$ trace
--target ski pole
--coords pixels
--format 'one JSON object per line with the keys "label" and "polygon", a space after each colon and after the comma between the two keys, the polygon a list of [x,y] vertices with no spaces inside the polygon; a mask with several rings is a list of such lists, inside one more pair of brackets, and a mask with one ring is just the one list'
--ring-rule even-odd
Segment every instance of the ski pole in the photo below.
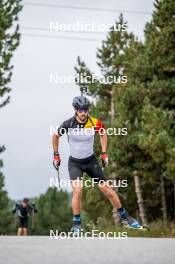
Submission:
{"label": "ski pole", "polygon": [[14,218],[14,223],[16,229],[17,226],[17,213],[15,211]]}
{"label": "ski pole", "polygon": [[34,213],[35,215],[34,208],[32,208],[32,229],[34,229],[35,225],[35,218]]}
{"label": "ski pole", "polygon": [[59,187],[62,187],[60,185],[60,181],[59,168],[57,170],[57,174]]}

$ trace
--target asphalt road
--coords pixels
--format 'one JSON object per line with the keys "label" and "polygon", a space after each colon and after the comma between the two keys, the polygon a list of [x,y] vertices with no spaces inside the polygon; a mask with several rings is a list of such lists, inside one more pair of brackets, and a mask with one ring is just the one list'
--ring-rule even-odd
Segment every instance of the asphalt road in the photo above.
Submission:
{"label": "asphalt road", "polygon": [[166,264],[164,263],[175,264],[175,239],[142,238],[112,239],[98,239],[100,238],[88,239],[83,238],[81,239],[51,239],[45,236],[32,237],[0,236],[0,263],[5,264],[57,264],[67,263],[70,264],[79,264],[77,263],[86,264],[98,264],[96,263],[105,264],[138,264]]}

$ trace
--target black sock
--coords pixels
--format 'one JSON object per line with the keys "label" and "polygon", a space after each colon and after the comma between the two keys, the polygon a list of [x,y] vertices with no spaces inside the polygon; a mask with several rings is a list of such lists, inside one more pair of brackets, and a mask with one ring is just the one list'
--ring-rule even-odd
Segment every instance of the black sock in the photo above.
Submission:
{"label": "black sock", "polygon": [[125,210],[122,206],[121,208],[118,208],[118,212],[121,214],[123,214]]}
{"label": "black sock", "polygon": [[81,219],[80,214],[76,214],[78,215],[74,215],[73,218],[73,223],[76,224],[81,224]]}
{"label": "black sock", "polygon": [[74,215],[74,217],[79,218],[80,216],[80,214],[76,214],[78,215]]}

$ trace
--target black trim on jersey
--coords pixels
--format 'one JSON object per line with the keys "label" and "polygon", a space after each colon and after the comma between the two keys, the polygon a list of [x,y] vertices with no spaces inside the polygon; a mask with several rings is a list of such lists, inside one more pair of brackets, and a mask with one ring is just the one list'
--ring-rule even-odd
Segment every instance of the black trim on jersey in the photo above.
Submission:
{"label": "black trim on jersey", "polygon": [[62,123],[58,129],[58,133],[61,137],[64,133],[65,135],[65,129],[67,134],[69,128],[72,127],[73,122],[75,118],[75,116],[72,117]]}

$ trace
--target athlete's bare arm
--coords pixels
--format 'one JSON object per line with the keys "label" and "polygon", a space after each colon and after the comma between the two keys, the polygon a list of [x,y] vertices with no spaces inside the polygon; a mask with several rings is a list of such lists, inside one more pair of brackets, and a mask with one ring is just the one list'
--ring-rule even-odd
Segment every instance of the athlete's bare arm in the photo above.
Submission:
{"label": "athlete's bare arm", "polygon": [[58,134],[54,134],[52,138],[52,144],[54,152],[58,152],[59,142],[60,136]]}
{"label": "athlete's bare arm", "polygon": [[102,150],[102,152],[107,152],[107,135],[106,132],[103,136],[101,133],[100,137],[100,141]]}

